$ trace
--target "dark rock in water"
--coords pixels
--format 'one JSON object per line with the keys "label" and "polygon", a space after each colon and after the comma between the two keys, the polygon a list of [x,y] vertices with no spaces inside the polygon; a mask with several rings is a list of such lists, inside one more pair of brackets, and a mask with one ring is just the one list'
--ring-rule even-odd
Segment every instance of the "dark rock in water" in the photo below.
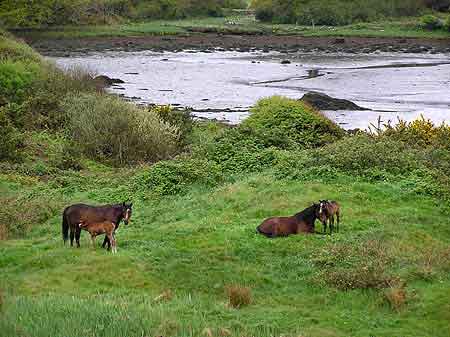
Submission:
{"label": "dark rock in water", "polygon": [[134,72],[128,72],[124,74],[128,75],[137,75],[140,73]]}
{"label": "dark rock in water", "polygon": [[282,59],[281,64],[291,64],[291,61],[287,60],[283,60]]}
{"label": "dark rock in water", "polygon": [[108,76],[102,75],[100,75],[96,77],[93,80],[101,86],[107,87],[108,86],[119,83],[125,83],[123,80],[115,78],[109,78]]}
{"label": "dark rock in water", "polygon": [[164,59],[161,59],[161,61],[168,61],[170,60],[166,58],[162,58]]}
{"label": "dark rock in water", "polygon": [[138,90],[142,91],[147,91],[150,89],[144,88],[142,88]]}
{"label": "dark rock in water", "polygon": [[322,110],[330,110],[334,111],[339,110],[348,110],[361,111],[368,110],[370,109],[363,108],[348,100],[334,98],[322,93],[316,92],[307,92],[301,99],[301,101],[305,102],[317,109]]}

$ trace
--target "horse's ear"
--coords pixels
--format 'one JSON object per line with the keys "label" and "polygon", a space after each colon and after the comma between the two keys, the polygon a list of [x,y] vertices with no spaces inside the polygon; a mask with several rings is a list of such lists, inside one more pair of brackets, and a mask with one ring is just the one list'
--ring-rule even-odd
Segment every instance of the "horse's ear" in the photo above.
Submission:
{"label": "horse's ear", "polygon": [[133,204],[133,202],[130,202],[129,207],[131,208]]}
{"label": "horse's ear", "polygon": [[125,201],[124,203],[123,201],[122,206],[125,207],[126,205]]}

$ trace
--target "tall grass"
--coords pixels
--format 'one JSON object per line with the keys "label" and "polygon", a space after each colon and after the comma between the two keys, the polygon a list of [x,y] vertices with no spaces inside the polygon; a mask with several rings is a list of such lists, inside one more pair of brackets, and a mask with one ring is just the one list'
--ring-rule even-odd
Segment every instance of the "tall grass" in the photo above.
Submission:
{"label": "tall grass", "polygon": [[116,97],[102,94],[82,94],[68,97],[63,104],[63,108],[66,112],[68,117],[68,131],[72,139],[76,141],[84,152],[92,158],[108,160],[117,164],[129,164],[141,162],[152,162],[169,158],[176,153],[179,134],[176,127],[160,120],[157,114],[152,111],[145,111]]}

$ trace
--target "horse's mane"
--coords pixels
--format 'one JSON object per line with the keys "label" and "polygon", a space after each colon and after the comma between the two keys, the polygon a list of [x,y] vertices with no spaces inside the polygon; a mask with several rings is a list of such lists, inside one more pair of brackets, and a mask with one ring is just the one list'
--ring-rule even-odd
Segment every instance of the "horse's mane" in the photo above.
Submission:
{"label": "horse's mane", "polygon": [[306,219],[307,219],[311,220],[314,216],[315,218],[316,205],[311,205],[311,206],[298,213],[293,216],[299,221]]}

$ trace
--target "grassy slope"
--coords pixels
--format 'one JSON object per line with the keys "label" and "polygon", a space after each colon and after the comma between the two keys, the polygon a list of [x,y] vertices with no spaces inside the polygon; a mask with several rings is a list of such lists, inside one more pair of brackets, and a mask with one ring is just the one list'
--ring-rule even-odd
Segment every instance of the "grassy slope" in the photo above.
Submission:
{"label": "grassy slope", "polygon": [[[81,250],[62,246],[59,211],[43,224],[37,224],[26,238],[0,242],[1,287],[5,296],[4,312],[0,318],[0,336],[52,336],[193,336],[208,335],[204,328],[210,328],[218,336],[221,328],[227,328],[235,336],[437,336],[449,336],[450,276],[441,271],[427,281],[413,275],[415,253],[423,251],[426,246],[450,245],[450,232],[447,215],[440,213],[433,200],[414,195],[394,184],[371,184],[343,177],[331,182],[277,181],[267,172],[248,177],[212,190],[193,188],[185,195],[160,200],[137,201],[132,223],[118,232],[119,254],[113,256],[99,249],[93,251],[89,244],[88,235],[84,232]],[[384,302],[382,291],[370,290],[339,291],[317,279],[320,267],[312,261],[331,243],[352,246],[372,239],[380,239],[387,243],[389,251],[400,259],[388,270],[394,271],[407,281],[408,304],[397,313]],[[2,175],[0,179],[0,195],[20,195],[31,192],[69,203],[82,200],[103,202],[119,198],[120,187],[116,187],[128,173],[98,167],[67,179],[71,182],[59,188],[52,185],[27,181],[24,185],[16,175]],[[296,236],[272,240],[255,234],[255,228],[263,218],[274,215],[288,215],[302,209],[312,201],[323,197],[336,198],[342,202],[344,215],[341,233],[331,236]],[[232,283],[252,287],[253,304],[240,310],[227,307],[224,288]],[[173,299],[157,303],[152,300],[166,289],[173,291]]]}
{"label": "grassy slope", "polygon": [[[185,34],[192,30],[210,28],[220,32],[258,33],[271,34],[284,34],[306,36],[350,36],[373,37],[408,37],[431,38],[446,38],[450,37],[449,33],[442,30],[434,31],[428,31],[418,28],[419,18],[411,18],[397,19],[372,23],[356,24],[340,27],[324,27],[320,26],[313,28],[309,26],[298,26],[290,24],[281,24],[275,25],[257,22],[252,16],[231,16],[233,17],[178,20],[174,21],[155,21],[139,23],[130,23],[106,26],[99,26],[73,27],[69,26],[53,28],[49,30],[37,30],[18,33],[43,38],[73,38],[96,37],[121,37],[132,36]],[[236,25],[228,25],[231,20]]]}

